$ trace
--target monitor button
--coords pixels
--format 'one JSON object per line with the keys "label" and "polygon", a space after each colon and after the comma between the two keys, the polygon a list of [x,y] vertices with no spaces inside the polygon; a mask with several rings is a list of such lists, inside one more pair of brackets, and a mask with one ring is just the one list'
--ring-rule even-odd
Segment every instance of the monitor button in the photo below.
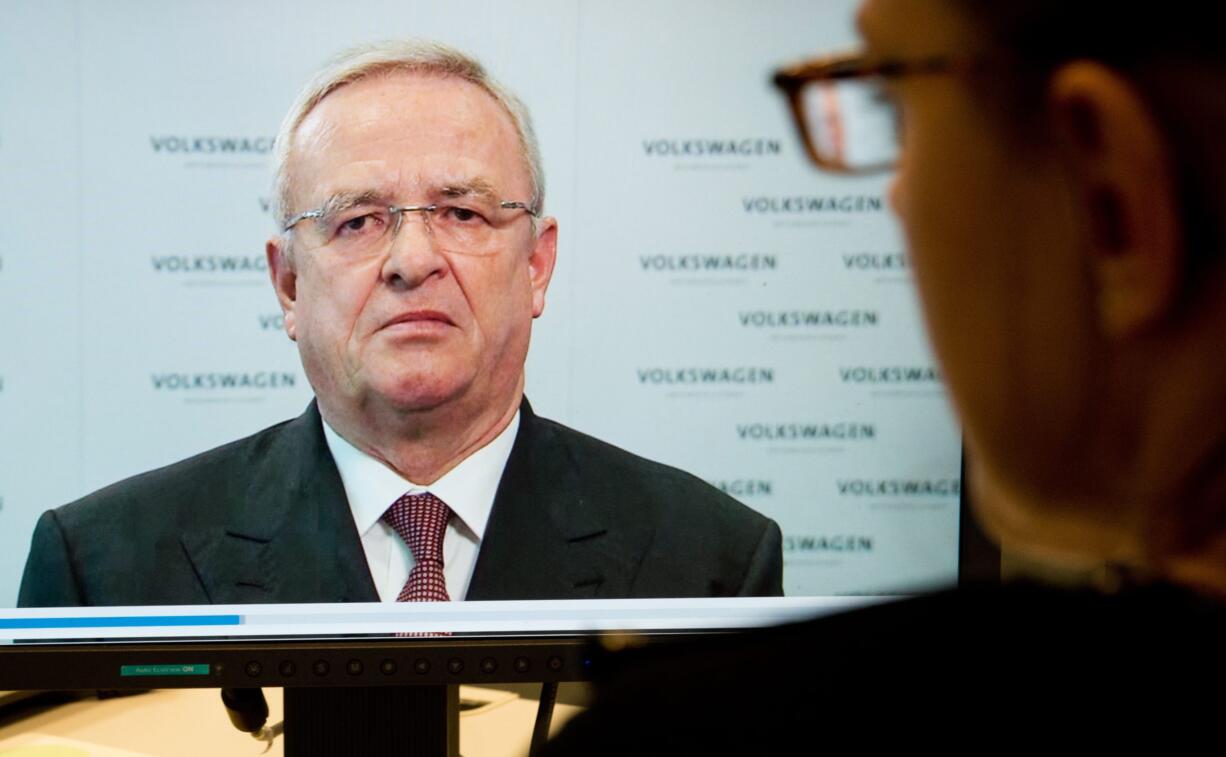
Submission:
{"label": "monitor button", "polygon": [[313,663],[312,670],[315,675],[321,677],[328,675],[330,671],[330,664],[325,660],[318,660]]}
{"label": "monitor button", "polygon": [[258,677],[263,673],[262,664],[257,661],[248,661],[245,666],[245,671],[248,676],[253,678]]}
{"label": "monitor button", "polygon": [[447,670],[454,675],[463,672],[464,668],[464,662],[458,658],[451,658],[447,663]]}
{"label": "monitor button", "polygon": [[390,659],[384,659],[380,665],[380,672],[388,676],[394,675],[397,671],[398,667],[395,661]]}
{"label": "monitor button", "polygon": [[363,663],[359,660],[354,659],[349,661],[346,666],[346,672],[352,676],[357,676],[362,674],[364,670]]}
{"label": "monitor button", "polygon": [[564,663],[561,657],[556,655],[550,657],[547,662],[548,668],[552,671],[560,671],[564,667]]}
{"label": "monitor button", "polygon": [[492,674],[497,671],[498,666],[497,661],[493,658],[486,657],[481,661],[480,666],[481,671],[486,674]]}
{"label": "monitor button", "polygon": [[513,666],[516,672],[523,673],[527,673],[530,669],[531,666],[528,658],[521,656],[514,659]]}
{"label": "monitor button", "polygon": [[292,661],[287,660],[281,662],[278,668],[279,672],[282,676],[289,677],[296,675],[296,664]]}

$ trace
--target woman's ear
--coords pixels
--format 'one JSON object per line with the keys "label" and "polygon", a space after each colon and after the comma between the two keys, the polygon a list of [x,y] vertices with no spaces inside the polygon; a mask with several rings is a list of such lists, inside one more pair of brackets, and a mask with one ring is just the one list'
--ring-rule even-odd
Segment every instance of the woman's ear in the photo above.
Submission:
{"label": "woman's ear", "polygon": [[1134,86],[1117,72],[1097,62],[1073,61],[1057,70],[1050,81],[1049,104],[1053,124],[1070,166],[1075,200],[1079,200],[1081,215],[1088,220],[1088,262],[1096,283],[1100,327],[1109,338],[1130,338],[1163,321],[1175,303],[1182,279],[1184,256],[1177,180],[1166,136]]}

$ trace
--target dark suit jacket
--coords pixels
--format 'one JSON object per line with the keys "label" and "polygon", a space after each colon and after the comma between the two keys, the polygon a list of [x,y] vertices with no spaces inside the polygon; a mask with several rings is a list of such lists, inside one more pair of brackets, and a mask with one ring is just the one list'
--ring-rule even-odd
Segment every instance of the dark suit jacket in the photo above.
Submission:
{"label": "dark suit jacket", "polygon": [[[327,447],[317,406],[313,403],[302,416],[173,465],[122,481],[43,515],[37,524],[19,595],[20,606],[119,605],[379,601],[337,470]],[[781,595],[781,536],[776,524],[687,473],[646,460],[536,415],[524,400],[519,430],[494,502],[466,598],[471,600]]]}

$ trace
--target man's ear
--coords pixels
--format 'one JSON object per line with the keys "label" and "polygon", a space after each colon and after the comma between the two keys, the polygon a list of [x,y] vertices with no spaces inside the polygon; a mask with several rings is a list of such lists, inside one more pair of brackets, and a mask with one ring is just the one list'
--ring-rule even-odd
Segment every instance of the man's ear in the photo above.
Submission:
{"label": "man's ear", "polygon": [[1050,113],[1069,162],[1080,212],[1089,220],[1089,262],[1097,284],[1099,322],[1105,334],[1115,338],[1129,338],[1160,322],[1169,312],[1179,293],[1184,265],[1178,186],[1167,139],[1146,104],[1129,81],[1108,67],[1091,61],[1074,61],[1058,69],[1049,83]]}
{"label": "man's ear", "polygon": [[267,266],[272,284],[283,313],[285,330],[290,339],[296,341],[296,322],[295,317],[296,295],[296,271],[288,247],[288,243],[283,237],[275,236],[266,242],[266,252]]}
{"label": "man's ear", "polygon": [[532,314],[535,319],[542,314],[545,306],[545,296],[555,266],[558,225],[554,217],[546,217],[540,221],[540,228],[529,258],[529,270],[532,292]]}

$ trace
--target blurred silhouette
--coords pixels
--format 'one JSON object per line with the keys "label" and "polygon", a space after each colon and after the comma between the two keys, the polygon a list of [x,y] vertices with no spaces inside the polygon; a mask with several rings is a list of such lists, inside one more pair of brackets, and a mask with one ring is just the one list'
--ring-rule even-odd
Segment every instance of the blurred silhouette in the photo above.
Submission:
{"label": "blurred silhouette", "polygon": [[969,486],[980,522],[1020,563],[1037,566],[1039,576],[993,588],[965,588],[778,628],[604,655],[596,702],[551,744],[552,754],[769,753],[844,744],[959,742],[964,730],[997,725],[992,744],[1086,736],[1103,745],[1152,729],[1172,738],[1213,725],[1203,685],[1221,679],[1226,590],[1226,244],[1226,51],[1206,5],[1180,0],[1156,6],[1095,1],[867,0],[860,10],[861,50],[786,66],[776,74],[810,159],[821,169],[848,173],[895,168],[891,201],[902,222],[926,324],[965,432]]}

